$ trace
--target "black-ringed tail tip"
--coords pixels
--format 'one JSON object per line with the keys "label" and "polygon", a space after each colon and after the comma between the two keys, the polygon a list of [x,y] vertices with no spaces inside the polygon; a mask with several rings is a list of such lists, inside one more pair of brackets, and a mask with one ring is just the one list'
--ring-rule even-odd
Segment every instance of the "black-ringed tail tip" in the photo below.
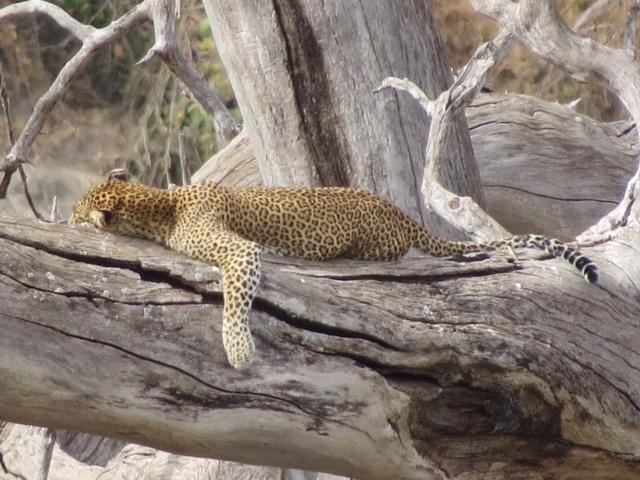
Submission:
{"label": "black-ringed tail tip", "polygon": [[580,270],[584,278],[590,283],[594,284],[598,282],[599,275],[597,266],[587,257],[579,251],[567,247],[561,256]]}
{"label": "black-ringed tail tip", "polygon": [[490,242],[488,245],[496,248],[504,246],[534,248],[542,250],[556,257],[561,257],[577,268],[581,273],[585,280],[592,284],[597,283],[599,276],[597,267],[588,257],[578,250],[563,243],[556,239],[538,235],[522,235],[506,239]]}
{"label": "black-ringed tail tip", "polygon": [[578,269],[587,282],[593,284],[597,283],[599,277],[597,266],[586,256],[578,250],[563,243],[559,240],[544,236],[531,234],[514,236],[489,242],[457,242],[444,240],[429,234],[416,226],[416,246],[420,249],[433,255],[440,256],[490,251],[505,247],[518,248],[530,248],[544,251],[556,257],[560,257],[567,261]]}
{"label": "black-ringed tail tip", "polygon": [[557,257],[561,257],[576,267],[581,272],[583,276],[589,283],[593,284],[597,283],[599,276],[597,266],[585,255],[578,250],[563,243],[555,239],[541,236],[531,235],[526,235],[524,242],[530,246],[544,250]]}

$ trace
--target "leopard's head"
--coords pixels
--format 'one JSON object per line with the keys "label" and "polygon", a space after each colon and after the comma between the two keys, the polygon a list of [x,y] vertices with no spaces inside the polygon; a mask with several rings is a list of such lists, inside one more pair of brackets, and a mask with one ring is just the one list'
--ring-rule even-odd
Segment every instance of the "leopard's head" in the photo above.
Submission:
{"label": "leopard's head", "polygon": [[173,213],[174,205],[171,200],[171,196],[167,191],[128,181],[126,171],[119,169],[111,172],[105,182],[96,185],[91,188],[75,203],[69,223],[71,225],[89,226],[119,234],[130,235],[162,241],[173,224],[174,218]]}
{"label": "leopard's head", "polygon": [[78,199],[73,208],[69,223],[71,225],[92,226],[104,230],[108,229],[115,215],[119,210],[124,190],[129,190],[133,184],[128,182],[128,175],[126,171],[122,169],[117,169],[111,171],[105,181],[92,187]]}

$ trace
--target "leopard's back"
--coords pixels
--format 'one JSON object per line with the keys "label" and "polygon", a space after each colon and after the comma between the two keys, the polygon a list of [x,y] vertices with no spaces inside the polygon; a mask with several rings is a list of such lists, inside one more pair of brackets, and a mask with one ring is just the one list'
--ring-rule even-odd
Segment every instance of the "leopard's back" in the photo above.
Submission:
{"label": "leopard's back", "polygon": [[261,244],[267,249],[284,255],[312,259],[323,260],[339,256],[378,260],[398,258],[408,251],[414,239],[410,225],[412,221],[397,208],[375,196],[360,190],[348,188],[282,188],[264,187],[224,189],[226,197],[226,207],[221,219],[232,230],[246,238]]}

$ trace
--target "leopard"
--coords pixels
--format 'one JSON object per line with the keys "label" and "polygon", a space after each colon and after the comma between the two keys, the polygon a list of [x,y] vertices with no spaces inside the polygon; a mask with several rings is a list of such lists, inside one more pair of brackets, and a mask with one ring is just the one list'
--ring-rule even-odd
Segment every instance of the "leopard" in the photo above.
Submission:
{"label": "leopard", "polygon": [[249,314],[260,278],[262,252],[267,251],[286,256],[319,261],[342,257],[371,261],[388,261],[400,259],[413,247],[435,257],[456,256],[477,252],[489,252],[503,248],[528,248],[542,250],[555,257],[560,257],[576,267],[591,284],[598,282],[598,268],[590,259],[578,250],[556,239],[541,235],[518,235],[487,242],[455,241],[443,239],[431,234],[396,206],[367,191],[348,187],[223,187],[208,182],[167,189],[157,188],[130,181],[121,169],[110,173],[106,180],[92,187],[75,202],[69,221],[71,225],[90,226],[104,231],[152,240],[196,259],[216,265],[221,273],[223,301],[222,340],[228,363],[236,369],[246,369],[255,358],[255,344],[249,325]]}

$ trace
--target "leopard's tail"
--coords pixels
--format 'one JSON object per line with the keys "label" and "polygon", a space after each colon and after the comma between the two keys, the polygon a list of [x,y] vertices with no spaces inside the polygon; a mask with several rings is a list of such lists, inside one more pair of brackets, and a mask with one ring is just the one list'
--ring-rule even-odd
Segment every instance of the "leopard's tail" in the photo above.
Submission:
{"label": "leopard's tail", "polygon": [[556,257],[561,257],[576,267],[588,282],[594,284],[598,281],[598,268],[591,260],[579,251],[555,239],[538,235],[520,235],[488,242],[465,242],[449,241],[433,236],[416,225],[416,233],[413,246],[433,256],[445,256],[468,253],[492,251],[502,247],[523,248],[533,248],[543,250]]}

